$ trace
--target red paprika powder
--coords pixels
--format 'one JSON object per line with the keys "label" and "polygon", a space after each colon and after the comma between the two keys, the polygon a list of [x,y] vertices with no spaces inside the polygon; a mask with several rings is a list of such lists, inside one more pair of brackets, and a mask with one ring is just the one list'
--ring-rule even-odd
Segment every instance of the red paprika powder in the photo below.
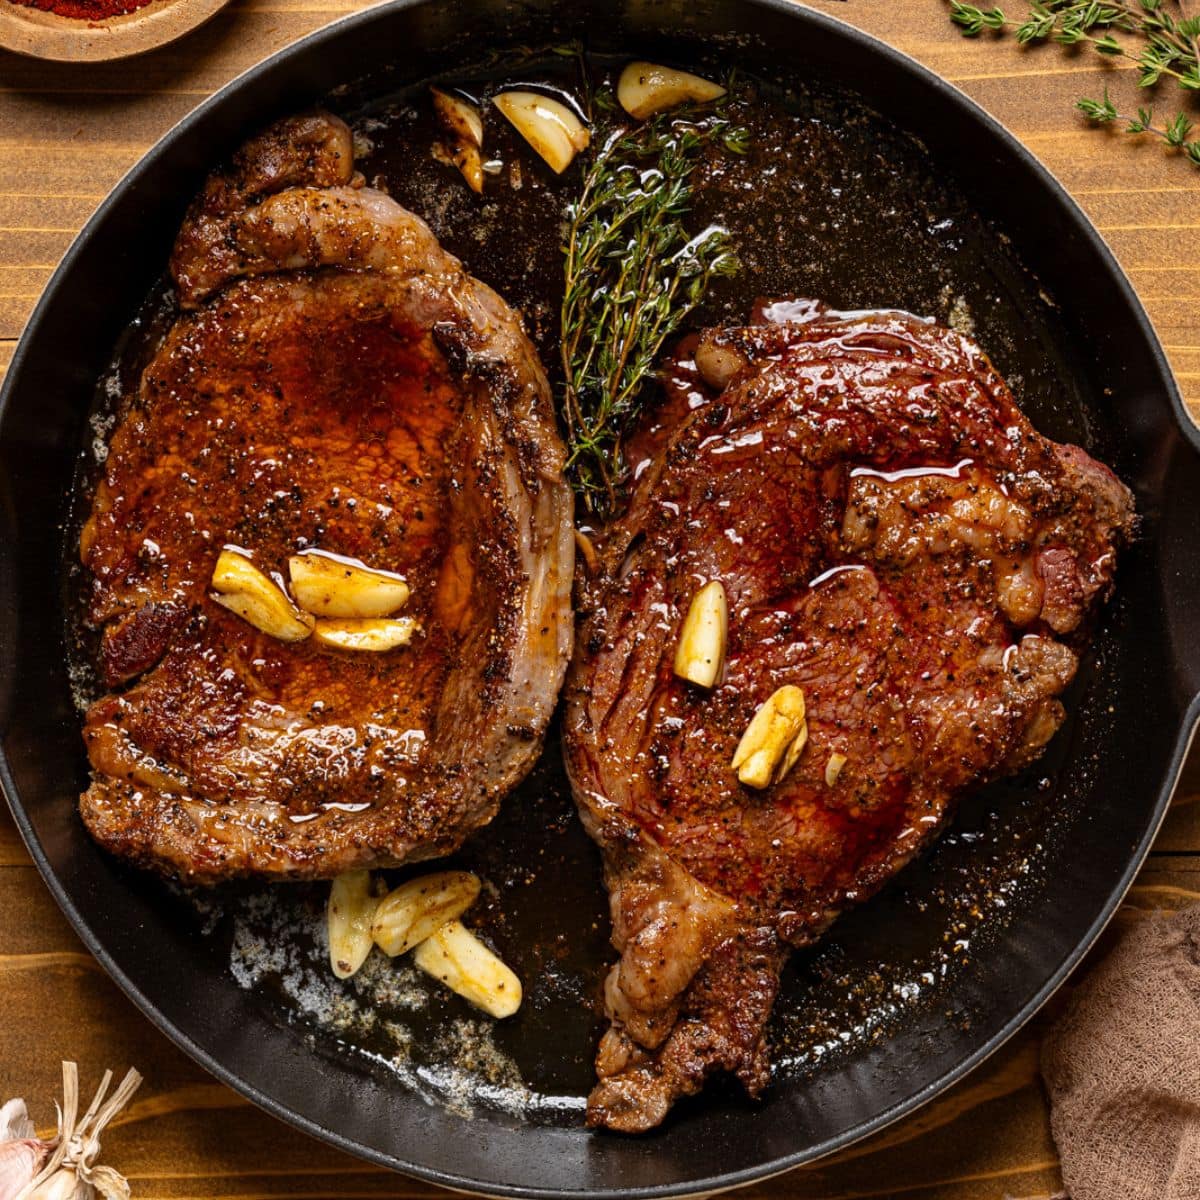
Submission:
{"label": "red paprika powder", "polygon": [[12,0],[10,2],[67,17],[97,23],[134,11],[148,4],[152,0]]}

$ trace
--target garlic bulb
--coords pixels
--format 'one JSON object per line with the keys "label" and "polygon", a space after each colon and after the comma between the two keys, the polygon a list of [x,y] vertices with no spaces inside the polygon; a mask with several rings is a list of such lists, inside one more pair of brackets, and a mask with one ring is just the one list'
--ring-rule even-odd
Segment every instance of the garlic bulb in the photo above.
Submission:
{"label": "garlic bulb", "polygon": [[24,1100],[17,1098],[9,1101],[0,1108],[0,1200],[12,1200],[25,1190],[40,1171],[50,1149],[50,1144],[36,1138],[33,1123],[29,1118]]}
{"label": "garlic bulb", "polygon": [[108,1090],[113,1077],[111,1071],[106,1071],[89,1107],[80,1117],[77,1063],[63,1061],[63,1099],[59,1111],[58,1133],[53,1143],[41,1143],[50,1153],[48,1161],[11,1196],[0,1188],[0,1200],[92,1200],[98,1191],[106,1200],[129,1200],[130,1190],[126,1179],[113,1168],[94,1164],[100,1150],[99,1138],[105,1127],[129,1102],[143,1078],[131,1068],[110,1096]]}

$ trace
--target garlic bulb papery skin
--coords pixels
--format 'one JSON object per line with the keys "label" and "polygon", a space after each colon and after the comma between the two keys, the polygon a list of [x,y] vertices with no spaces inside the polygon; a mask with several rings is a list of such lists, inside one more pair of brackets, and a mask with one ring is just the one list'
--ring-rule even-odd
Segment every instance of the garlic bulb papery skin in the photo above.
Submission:
{"label": "garlic bulb papery skin", "polygon": [[48,1153],[48,1148],[36,1139],[11,1139],[0,1144],[0,1200],[15,1200],[25,1190],[40,1171]]}
{"label": "garlic bulb papery skin", "polygon": [[91,1184],[80,1178],[75,1169],[69,1166],[62,1166],[32,1189],[23,1200],[93,1200],[95,1191]]}
{"label": "garlic bulb papery skin", "polygon": [[0,1109],[0,1143],[16,1140],[34,1139],[35,1135],[35,1128],[28,1114],[25,1102],[22,1098],[15,1098],[6,1102]]}
{"label": "garlic bulb papery skin", "polygon": [[0,1108],[0,1200],[15,1200],[28,1186],[40,1171],[49,1152],[49,1145],[36,1138],[34,1126],[28,1115],[25,1102],[20,1098],[10,1100]]}

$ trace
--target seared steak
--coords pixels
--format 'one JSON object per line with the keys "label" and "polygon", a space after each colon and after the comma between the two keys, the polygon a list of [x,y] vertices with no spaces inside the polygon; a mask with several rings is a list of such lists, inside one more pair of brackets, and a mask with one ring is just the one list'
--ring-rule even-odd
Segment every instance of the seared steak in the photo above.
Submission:
{"label": "seared steak", "polygon": [[[184,221],[171,262],[184,314],[166,335],[114,435],[80,547],[91,582],[89,617],[102,629],[102,669],[111,691],[88,710],[84,736],[95,777],[81,801],[82,817],[100,844],[137,862],[195,883],[236,876],[315,877],[445,853],[493,816],[502,797],[532,766],[554,705],[571,644],[572,507],[545,377],[515,312],[441,249],[424,222],[354,176],[349,129],[333,116],[316,114],[282,122],[243,148],[228,171],[212,178]],[[311,547],[405,575],[413,592],[405,612],[423,626],[412,645],[377,655],[274,640],[212,601],[208,593],[215,559],[226,543],[245,549],[265,572],[286,574],[287,556]]]}
{"label": "seared steak", "polygon": [[[938,834],[962,790],[1025,765],[1038,755],[1064,718],[1059,696],[1071,680],[1089,615],[1109,592],[1118,549],[1131,532],[1134,508],[1127,488],[1079,448],[1053,444],[1034,430],[983,353],[967,338],[903,313],[841,316],[816,312],[811,319],[708,332],[695,350],[695,386],[679,385],[655,424],[630,450],[643,459],[627,513],[604,534],[597,573],[583,585],[584,618],[567,688],[567,761],[584,822],[604,853],[618,960],[606,983],[609,1030],[601,1043],[589,1123],[632,1132],[658,1124],[676,1097],[696,1092],[714,1070],[733,1071],[753,1094],[769,1079],[764,1031],[787,950],[816,940],[845,906],[868,898]],[[730,765],[734,750],[758,706],[787,683],[801,687],[807,702],[809,741],[791,772],[764,791],[742,787]],[[682,621],[699,586],[719,579],[729,598],[729,634],[723,674],[709,691],[681,681],[671,668]]]}

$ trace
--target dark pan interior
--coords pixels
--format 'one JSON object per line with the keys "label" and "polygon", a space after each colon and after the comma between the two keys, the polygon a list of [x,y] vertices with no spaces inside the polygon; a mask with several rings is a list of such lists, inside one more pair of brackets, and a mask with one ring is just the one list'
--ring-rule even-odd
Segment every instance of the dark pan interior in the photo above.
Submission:
{"label": "dark pan interior", "polygon": [[[1145,317],[1101,242],[1068,199],[1013,142],[956,93],[887,49],[827,19],[788,4],[744,2],[511,4],[488,2],[397,4],[349,19],[254,70],[183,123],[136,169],[91,223],[52,282],[9,371],[0,412],[0,719],[4,788],[44,875],[86,942],[147,1013],[199,1061],[273,1111],[349,1149],[439,1182],[498,1194],[693,1193],[749,1179],[839,1147],[909,1110],[970,1068],[1026,1019],[1087,947],[1131,880],[1164,810],[1194,723],[1200,680],[1200,620],[1189,603],[1200,585],[1200,555],[1191,517],[1200,501],[1196,441]],[[347,112],[405,84],[481,58],[499,46],[552,43],[579,36],[602,50],[684,59],[736,59],[767,76],[784,63],[805,76],[869,80],[866,101],[916,134],[1054,302],[1030,327],[1030,338],[1052,335],[1054,356],[1074,383],[1060,415],[1136,489],[1144,535],[1126,561],[1091,664],[1074,692],[1075,715],[1035,773],[969,800],[945,842],[886,894],[838,926],[829,945],[794,963],[776,1032],[786,1067],[760,1107],[722,1090],[684,1107],[659,1133],[638,1139],[588,1135],[576,1126],[478,1108],[471,1119],[420,1097],[362,1058],[313,1042],[234,984],[220,939],[202,938],[183,907],[101,855],[83,833],[73,807],[85,773],[68,678],[60,602],[67,502],[95,386],[120,336],[158,278],[184,206],[205,172],[261,123],[329,95]],[[582,960],[603,958],[603,936],[581,934],[597,913],[595,858],[567,814],[550,765],[523,792],[553,858],[536,887],[511,888],[511,951],[559,932]],[[576,1004],[571,1022],[532,1010],[504,1035],[521,1066],[566,1093],[585,1085],[591,1018]],[[469,852],[487,867],[528,854],[529,822],[508,815]],[[1017,282],[994,295],[998,310],[1026,302]],[[928,973],[928,1003],[912,1003],[906,988],[921,988]]]}

